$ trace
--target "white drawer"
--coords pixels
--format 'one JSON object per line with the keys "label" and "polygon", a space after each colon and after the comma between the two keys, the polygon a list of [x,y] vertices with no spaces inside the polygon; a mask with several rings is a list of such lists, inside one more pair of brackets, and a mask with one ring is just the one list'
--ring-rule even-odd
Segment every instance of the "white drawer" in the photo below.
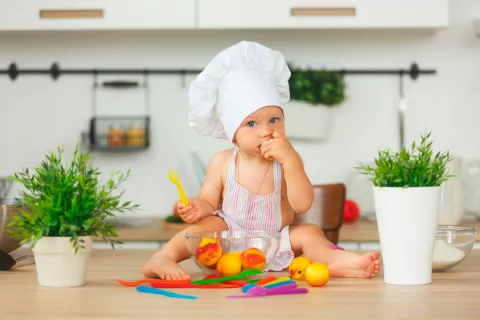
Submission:
{"label": "white drawer", "polygon": [[195,27],[195,0],[172,1],[168,0],[117,0],[113,1],[101,0],[63,1],[55,0],[16,1],[0,0],[0,30],[102,30],[121,29],[125,30],[134,29],[182,29]]}
{"label": "white drawer", "polygon": [[198,0],[198,27],[206,29],[258,29],[281,28],[325,28],[329,29],[360,28],[439,28],[448,26],[448,0],[312,0]]}

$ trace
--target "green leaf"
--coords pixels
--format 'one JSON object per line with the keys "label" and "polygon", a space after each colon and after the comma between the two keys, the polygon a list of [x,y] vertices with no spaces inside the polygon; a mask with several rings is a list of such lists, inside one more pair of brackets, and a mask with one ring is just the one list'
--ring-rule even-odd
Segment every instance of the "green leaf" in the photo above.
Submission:
{"label": "green leaf", "polygon": [[318,70],[314,70],[310,68],[303,69],[301,68],[294,68],[290,62],[289,67],[291,71],[291,76],[289,79],[289,84],[290,96],[292,100],[300,100],[308,102],[315,105],[318,104],[322,104],[328,107],[336,107],[346,99],[346,86],[343,74],[323,69]]}
{"label": "green leaf", "polygon": [[128,211],[135,211],[139,206],[128,201],[122,203],[123,191],[118,189],[130,174],[130,170],[125,173],[112,174],[105,184],[100,183],[99,177],[101,173],[98,168],[88,168],[89,154],[80,152],[78,143],[69,166],[63,164],[64,148],[58,147],[56,153],[48,152],[38,166],[21,170],[12,174],[9,179],[18,183],[24,188],[19,193],[18,201],[21,205],[20,213],[12,218],[8,232],[16,239],[20,239],[22,243],[31,242],[32,246],[43,236],[69,237],[76,252],[81,248],[84,242],[78,237],[86,235],[100,236],[106,239],[113,245],[115,241],[110,238],[116,236],[116,227],[103,221],[108,217]]}
{"label": "green leaf", "polygon": [[433,142],[429,140],[431,132],[427,134],[422,134],[420,145],[415,141],[411,144],[411,149],[402,148],[399,152],[391,153],[389,149],[378,151],[378,156],[374,160],[374,166],[367,166],[360,164],[354,168],[367,177],[375,186],[384,187],[422,187],[439,186],[444,182],[453,176],[447,169],[447,164],[454,158],[447,152],[437,152],[434,157],[432,148]]}

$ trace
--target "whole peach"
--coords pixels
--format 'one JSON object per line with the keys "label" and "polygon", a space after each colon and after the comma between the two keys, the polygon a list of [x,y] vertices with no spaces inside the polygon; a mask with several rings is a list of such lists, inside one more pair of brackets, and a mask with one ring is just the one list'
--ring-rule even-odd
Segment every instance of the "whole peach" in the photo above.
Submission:
{"label": "whole peach", "polygon": [[245,270],[250,269],[256,269],[261,270],[264,266],[266,262],[266,258],[264,253],[260,250],[257,248],[252,247],[254,248],[249,248],[245,250],[241,253],[241,257],[242,265]]}
{"label": "whole peach", "polygon": [[202,238],[202,239],[196,249],[195,254],[196,259],[201,263],[206,266],[211,266],[218,262],[222,255],[222,248],[217,239],[211,238]]}
{"label": "whole peach", "polygon": [[311,264],[312,263],[310,259],[304,256],[300,256],[293,259],[289,266],[289,272],[293,280],[303,280],[304,272],[307,266]]}

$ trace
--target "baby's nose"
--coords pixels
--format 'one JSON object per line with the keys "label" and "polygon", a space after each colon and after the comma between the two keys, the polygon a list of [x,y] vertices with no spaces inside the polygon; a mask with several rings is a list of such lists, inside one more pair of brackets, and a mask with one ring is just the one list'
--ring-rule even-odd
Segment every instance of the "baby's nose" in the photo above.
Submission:
{"label": "baby's nose", "polygon": [[273,130],[269,128],[266,128],[262,131],[261,136],[263,138],[271,138],[273,134]]}

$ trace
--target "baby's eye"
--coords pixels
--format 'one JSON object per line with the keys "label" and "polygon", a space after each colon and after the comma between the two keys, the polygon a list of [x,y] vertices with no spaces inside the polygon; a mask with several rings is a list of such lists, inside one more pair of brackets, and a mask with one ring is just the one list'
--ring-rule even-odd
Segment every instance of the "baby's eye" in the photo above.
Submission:
{"label": "baby's eye", "polygon": [[270,121],[271,124],[272,122],[272,124],[277,122],[279,119],[278,117],[274,117],[276,118],[272,118]]}
{"label": "baby's eye", "polygon": [[250,121],[246,124],[250,127],[254,127],[256,124],[256,122],[254,121]]}

